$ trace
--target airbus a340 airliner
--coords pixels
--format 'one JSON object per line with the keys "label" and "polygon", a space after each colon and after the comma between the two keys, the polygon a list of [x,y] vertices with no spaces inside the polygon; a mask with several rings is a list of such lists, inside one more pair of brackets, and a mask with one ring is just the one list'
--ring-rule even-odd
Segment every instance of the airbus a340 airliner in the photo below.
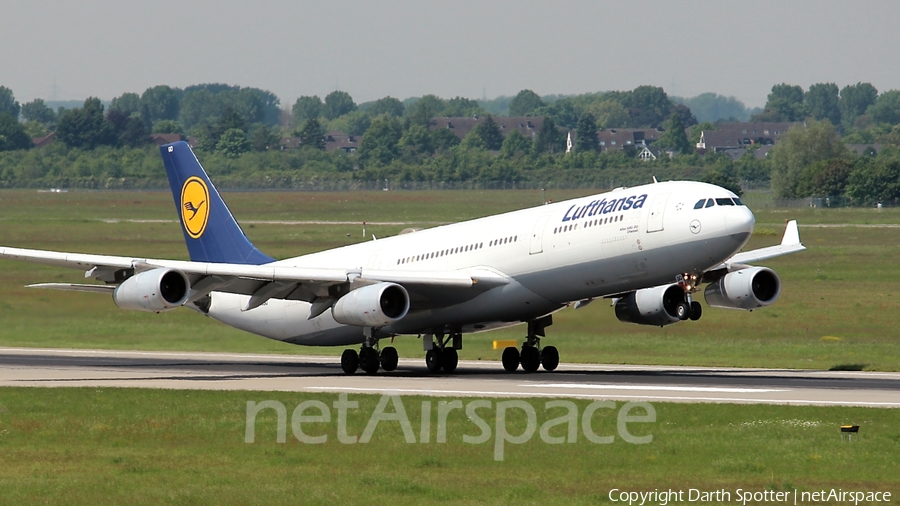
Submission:
{"label": "airbus a340 airliner", "polygon": [[455,371],[464,334],[525,323],[528,330],[521,348],[504,349],[501,362],[507,371],[555,370],[560,360],[556,347],[541,345],[553,313],[573,303],[577,309],[597,298],[612,298],[619,321],[660,326],[701,317],[702,307],[694,297],[702,283],[708,306],[752,310],[773,304],[781,292],[781,282],[773,270],[747,264],[803,250],[795,220],[789,222],[780,245],[739,253],[754,229],[755,217],[734,193],[717,186],[696,182],[665,182],[649,184],[428,229],[277,261],[258,250],[246,237],[187,143],[178,142],[160,147],[191,260],[183,261],[56,252],[0,247],[0,257],[86,270],[85,277],[103,282],[94,284],[41,283],[33,287],[107,293],[120,308],[161,313],[185,306],[236,328],[277,340],[301,345],[361,347],[344,351],[340,362],[345,373],[391,371],[399,363],[396,348],[379,346],[379,340],[399,335],[421,336],[429,371]]}

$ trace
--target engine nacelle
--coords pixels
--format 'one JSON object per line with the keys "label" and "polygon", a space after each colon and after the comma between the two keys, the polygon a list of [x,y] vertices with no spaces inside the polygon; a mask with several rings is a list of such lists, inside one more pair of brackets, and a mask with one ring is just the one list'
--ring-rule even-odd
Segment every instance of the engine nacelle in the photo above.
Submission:
{"label": "engine nacelle", "polygon": [[113,293],[113,299],[117,306],[124,309],[152,312],[158,312],[171,310],[181,306],[186,302],[190,291],[190,282],[186,275],[181,271],[165,268],[158,268],[136,274],[122,282]]}
{"label": "engine nacelle", "polygon": [[676,307],[679,303],[684,301],[684,290],[676,284],[672,284],[643,289],[631,293],[619,299],[615,305],[615,314],[620,321],[646,325],[663,326],[681,321],[676,315]]}
{"label": "engine nacelle", "polygon": [[394,323],[406,316],[410,306],[408,293],[405,288],[398,284],[385,282],[366,286],[351,291],[339,299],[332,308],[332,314],[336,322],[344,324],[365,327],[380,327]]}
{"label": "engine nacelle", "polygon": [[717,281],[708,285],[704,292],[705,299],[710,307],[733,309],[754,310],[772,304],[780,296],[781,283],[779,278],[773,270],[763,267],[750,267],[728,273]]}

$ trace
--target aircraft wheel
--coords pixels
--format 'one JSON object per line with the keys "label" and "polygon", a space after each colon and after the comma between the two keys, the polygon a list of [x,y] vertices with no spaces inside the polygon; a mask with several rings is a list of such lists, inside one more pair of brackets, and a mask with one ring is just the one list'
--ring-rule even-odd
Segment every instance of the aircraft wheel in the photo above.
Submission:
{"label": "aircraft wheel", "polygon": [[360,366],[367,374],[371,375],[377,373],[379,366],[379,353],[373,348],[364,347],[360,352]]}
{"label": "aircraft wheel", "polygon": [[521,364],[523,369],[527,372],[536,372],[540,366],[540,352],[537,347],[531,346],[524,346],[521,353]]}
{"label": "aircraft wheel", "polygon": [[385,347],[381,352],[380,363],[381,361],[381,368],[386,371],[391,371],[395,370],[398,364],[399,357],[397,352],[394,347]]}
{"label": "aircraft wheel", "polygon": [[675,310],[676,316],[679,320],[684,321],[689,318],[691,313],[691,309],[687,302],[681,302],[677,304]]}
{"label": "aircraft wheel", "polygon": [[434,348],[427,351],[425,358],[426,366],[429,372],[436,373],[440,371],[442,364],[442,353],[440,349]]}
{"label": "aircraft wheel", "polygon": [[448,373],[453,373],[456,369],[458,365],[458,353],[456,349],[450,348],[445,348],[442,353],[441,364],[444,371]]}
{"label": "aircraft wheel", "polygon": [[691,305],[690,320],[695,321],[699,320],[702,314],[702,307],[700,303],[696,301],[692,301]]}
{"label": "aircraft wheel", "polygon": [[502,362],[504,369],[508,372],[514,372],[518,369],[520,362],[520,355],[519,350],[515,347],[508,347],[504,349],[502,356]]}
{"label": "aircraft wheel", "polygon": [[359,366],[359,355],[355,350],[351,349],[345,349],[341,356],[341,368],[345,374],[354,374],[357,370]]}
{"label": "aircraft wheel", "polygon": [[553,346],[546,346],[541,351],[541,364],[546,371],[553,371],[558,367],[559,361],[559,354],[557,348]]}

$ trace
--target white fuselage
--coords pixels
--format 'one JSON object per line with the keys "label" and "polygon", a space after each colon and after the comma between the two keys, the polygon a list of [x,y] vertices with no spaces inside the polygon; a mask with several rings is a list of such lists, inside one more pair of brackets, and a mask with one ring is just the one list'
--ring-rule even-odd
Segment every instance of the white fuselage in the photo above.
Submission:
{"label": "white fuselage", "polygon": [[[753,230],[754,214],[743,205],[719,205],[694,209],[696,203],[703,198],[731,198],[735,195],[717,186],[693,182],[667,182],[614,190],[606,193],[404,234],[279,261],[279,265],[357,270],[426,271],[436,272],[478,269],[507,277],[509,283],[486,291],[469,300],[432,309],[415,309],[394,325],[378,329],[377,336],[426,333],[450,327],[466,333],[512,325],[551,313],[574,301],[614,295],[675,282],[677,273],[701,273],[723,262],[743,247]],[[305,345],[346,345],[364,341],[363,328],[336,323],[329,310],[311,320],[309,302],[273,299],[255,309],[243,312],[248,296],[213,292],[208,315],[229,325],[270,338]]]}

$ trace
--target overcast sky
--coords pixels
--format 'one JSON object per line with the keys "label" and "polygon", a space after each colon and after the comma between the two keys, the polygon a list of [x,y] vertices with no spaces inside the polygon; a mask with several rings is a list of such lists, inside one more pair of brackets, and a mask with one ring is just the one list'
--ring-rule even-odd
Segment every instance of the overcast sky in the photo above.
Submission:
{"label": "overcast sky", "polygon": [[139,92],[159,83],[178,87],[213,81],[272,90],[288,106],[300,95],[325,95],[336,88],[349,92],[357,103],[390,95],[401,99],[431,93],[444,97],[491,98],[529,88],[542,95],[631,89],[646,84],[662,86],[668,94],[688,97],[709,91],[736,97],[749,106],[762,106],[772,85],[783,82],[807,87],[816,82],[835,82],[838,86],[869,81],[880,91],[899,89],[900,1],[692,1],[457,1],[397,0],[386,2],[340,0],[327,2],[190,0],[141,2],[114,0],[74,1],[4,0],[0,15],[0,84],[11,88],[21,104],[35,98],[82,99],[90,95],[108,100],[125,92]]}

